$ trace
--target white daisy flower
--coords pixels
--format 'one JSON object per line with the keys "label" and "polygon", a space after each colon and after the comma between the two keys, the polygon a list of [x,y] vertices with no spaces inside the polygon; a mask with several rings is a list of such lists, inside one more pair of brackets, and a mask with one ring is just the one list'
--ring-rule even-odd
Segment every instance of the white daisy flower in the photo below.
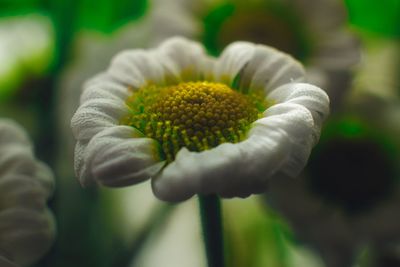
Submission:
{"label": "white daisy flower", "polygon": [[353,114],[351,118],[343,118],[329,122],[323,132],[321,140],[313,152],[307,165],[300,179],[283,179],[271,181],[267,198],[269,204],[280,212],[290,223],[299,237],[313,244],[320,252],[329,267],[336,267],[352,266],[357,254],[366,244],[376,247],[380,247],[400,241],[400,231],[398,210],[400,206],[400,191],[398,162],[400,158],[400,147],[397,139],[398,131],[393,131],[394,121],[385,128],[383,123],[388,121],[382,118],[386,112],[377,115],[378,122],[372,122],[370,115],[367,120],[361,120],[362,116]]}
{"label": "white daisy flower", "polygon": [[[339,105],[351,79],[352,71],[360,57],[359,42],[355,35],[346,28],[346,13],[343,4],[336,0],[254,0],[250,1],[228,0],[203,0],[199,1],[181,0],[163,1],[153,0],[155,9],[159,10],[160,16],[154,19],[156,35],[163,35],[164,29],[171,35],[179,35],[201,41],[210,53],[216,55],[233,41],[247,41],[272,46],[291,55],[302,62],[306,67],[308,81],[326,90],[331,100],[332,107]],[[179,16],[180,23],[176,22]],[[184,29],[181,25],[185,25]]]}
{"label": "white daisy flower", "polygon": [[151,179],[154,194],[160,199],[168,201],[182,201],[196,194],[217,194],[223,197],[244,197],[265,191],[269,178],[279,176],[296,176],[305,164],[312,147],[318,140],[322,123],[328,113],[329,100],[325,92],[313,85],[299,82],[304,78],[304,72],[300,64],[289,56],[270,47],[244,42],[234,43],[225,49],[219,58],[209,57],[198,43],[181,38],[171,38],[152,50],[128,50],[117,55],[107,70],[87,82],[81,97],[81,104],[71,121],[72,130],[77,142],[75,153],[75,172],[84,186],[95,183],[107,186],[125,186]]}
{"label": "white daisy flower", "polygon": [[0,266],[25,266],[33,263],[46,253],[52,243],[55,233],[55,228],[53,218],[49,210],[46,205],[46,201],[52,193],[53,189],[53,175],[49,168],[43,163],[34,158],[31,145],[23,129],[10,120],[2,119],[0,121]]}

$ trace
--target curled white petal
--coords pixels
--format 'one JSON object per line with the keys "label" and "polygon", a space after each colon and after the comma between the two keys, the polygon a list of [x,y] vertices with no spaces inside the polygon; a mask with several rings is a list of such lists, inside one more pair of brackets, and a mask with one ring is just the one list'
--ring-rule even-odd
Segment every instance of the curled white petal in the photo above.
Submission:
{"label": "curled white petal", "polygon": [[112,61],[110,66],[107,71],[111,76],[126,86],[130,86],[134,88],[138,88],[144,85],[149,81],[157,83],[163,83],[164,76],[164,70],[162,66],[154,55],[150,52],[144,50],[138,49],[136,50],[128,50],[121,52],[114,57]]}
{"label": "curled white petal", "polygon": [[272,89],[284,84],[304,79],[304,70],[300,63],[290,56],[273,48],[254,44],[246,42],[235,42],[228,46],[223,52],[221,56],[217,61],[214,72],[217,80],[225,82],[229,85],[233,84],[234,82],[238,83],[239,89],[246,91],[250,88],[263,89],[266,94]]}
{"label": "curled white petal", "polygon": [[289,55],[279,51],[274,48],[265,46],[258,45],[251,60],[243,71],[242,86],[250,88],[263,88],[266,94],[271,90],[283,84],[303,80],[305,73],[301,64]]}
{"label": "curled white petal", "polygon": [[29,148],[22,146],[18,144],[11,144],[9,145],[5,145],[0,148],[1,155],[0,160],[0,175],[12,172],[13,173],[17,173],[15,172],[21,173],[30,174],[34,173],[35,169],[35,162],[32,154]]}
{"label": "curled white petal", "polygon": [[82,104],[78,109],[72,118],[71,123],[71,128],[77,141],[75,148],[74,165],[75,173],[79,178],[82,185],[88,185],[93,183],[93,178],[84,161],[86,146],[93,136],[105,129],[118,125],[121,118],[128,114],[129,110],[124,101],[129,94],[128,87],[116,80],[118,79],[107,73],[102,73],[85,83],[84,90],[81,97]]}
{"label": "curled white petal", "polygon": [[96,98],[97,99],[92,99],[85,102],[80,106],[72,118],[71,123],[71,127],[74,135],[76,139],[81,140],[89,139],[102,130],[109,127],[117,125],[122,117],[128,114],[129,110],[125,103],[119,100],[114,99]]}
{"label": "curled white petal", "polygon": [[[195,194],[217,194],[223,197],[246,197],[252,194],[265,192],[269,178],[286,165],[287,169],[284,171],[289,175],[297,175],[306,162],[310,149],[313,121],[311,114],[306,108],[295,104],[281,104],[270,109],[268,116],[256,121],[246,140],[236,144],[225,143],[210,150],[199,152],[189,152],[185,147],[179,151],[174,161],[165,167],[160,174],[153,181],[153,192],[158,198],[168,201],[181,201],[189,198]],[[294,150],[304,145],[304,149],[300,153]],[[301,146],[295,143],[300,142]]]}
{"label": "curled white petal", "polygon": [[227,82],[229,85],[233,83],[235,79],[240,73],[253,56],[255,48],[255,45],[248,42],[235,42],[227,47],[222,53],[216,62],[214,71],[215,75],[215,79],[218,81]]}
{"label": "curled white petal", "polygon": [[4,175],[0,180],[0,200],[3,206],[8,207],[22,207],[39,210],[45,208],[46,201],[47,197],[45,190],[38,181],[29,176],[21,174],[13,174]]}
{"label": "curled white petal", "polygon": [[17,124],[13,121],[8,119],[1,119],[0,122],[0,142],[1,146],[13,143],[15,144],[22,145],[30,147],[31,145],[27,136],[24,130]]}
{"label": "curled white petal", "polygon": [[85,163],[85,150],[89,141],[85,140],[81,141],[79,139],[76,143],[74,151],[74,168],[75,174],[79,179],[80,182],[82,186],[85,186],[90,185],[94,183],[93,179]]}
{"label": "curled white petal", "polygon": [[254,123],[267,127],[273,126],[281,129],[285,131],[290,139],[291,149],[286,161],[281,167],[281,172],[291,177],[296,177],[304,167],[314,144],[314,132],[315,124],[311,112],[304,107],[304,106],[288,102],[275,105],[268,109],[264,113],[264,118],[257,121]]}
{"label": "curled white petal", "polygon": [[54,219],[50,213],[39,210],[23,208],[10,208],[0,212],[0,249],[11,255],[11,260],[17,263],[17,264],[26,265],[35,261],[49,249],[55,234]]}
{"label": "curled white petal", "polygon": [[283,102],[295,103],[303,106],[308,109],[311,113],[313,117],[314,121],[314,145],[319,139],[320,132],[323,122],[329,114],[329,99],[327,95],[324,91],[317,87],[313,85],[304,83],[295,83],[293,84],[287,84],[279,87],[274,90],[269,94],[268,94],[267,98],[278,103]]}
{"label": "curled white petal", "polygon": [[197,43],[180,37],[174,37],[167,40],[159,46],[157,52],[166,70],[167,78],[177,81],[183,81],[198,80],[208,75],[204,67],[205,65],[209,67],[210,62],[207,57],[203,47]]}
{"label": "curled white petal", "polygon": [[123,101],[129,96],[130,92],[127,86],[123,84],[119,83],[114,79],[107,73],[100,73],[93,78],[87,81],[84,85],[84,91],[80,98],[80,102],[83,103],[91,99],[100,98],[104,99],[109,98]]}
{"label": "curled white petal", "polygon": [[98,183],[109,186],[124,186],[138,183],[150,178],[158,173],[165,163],[159,159],[158,152],[157,142],[152,139],[143,137],[141,133],[129,126],[116,126],[107,129],[94,136],[88,144],[85,150],[84,159],[84,163],[90,170],[92,178]]}

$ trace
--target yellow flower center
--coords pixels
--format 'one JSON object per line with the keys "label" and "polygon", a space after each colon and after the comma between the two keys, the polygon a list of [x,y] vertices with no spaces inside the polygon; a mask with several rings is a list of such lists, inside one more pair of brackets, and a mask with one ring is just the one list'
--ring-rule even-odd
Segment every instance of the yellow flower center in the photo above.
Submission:
{"label": "yellow flower center", "polygon": [[130,115],[123,119],[122,123],[134,127],[142,132],[145,136],[155,139],[160,143],[163,156],[169,161],[173,160],[176,154],[183,146],[192,151],[203,151],[226,142],[236,143],[243,139],[252,122],[256,120],[267,105],[261,93],[242,94],[221,83],[215,83],[200,81],[198,82],[186,82],[169,86],[160,86],[152,85],[141,88],[133,93],[128,99],[127,103],[131,110]]}

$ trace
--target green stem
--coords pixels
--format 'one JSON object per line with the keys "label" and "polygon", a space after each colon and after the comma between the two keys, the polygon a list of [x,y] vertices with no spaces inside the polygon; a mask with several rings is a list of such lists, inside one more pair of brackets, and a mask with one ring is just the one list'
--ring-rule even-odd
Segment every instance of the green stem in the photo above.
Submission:
{"label": "green stem", "polygon": [[222,226],[221,208],[220,203],[218,196],[214,195],[199,195],[200,210],[203,233],[208,264],[208,267],[223,267],[224,265],[223,243]]}

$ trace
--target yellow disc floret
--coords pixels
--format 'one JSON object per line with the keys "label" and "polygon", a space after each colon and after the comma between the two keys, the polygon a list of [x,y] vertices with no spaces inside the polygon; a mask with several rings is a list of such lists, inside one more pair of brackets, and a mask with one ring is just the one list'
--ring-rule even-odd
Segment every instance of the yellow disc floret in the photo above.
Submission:
{"label": "yellow disc floret", "polygon": [[134,127],[142,132],[145,136],[155,139],[160,143],[163,156],[169,161],[173,160],[180,148],[185,147],[191,151],[203,151],[226,142],[236,143],[243,139],[252,122],[257,119],[266,106],[262,97],[255,94],[244,95],[230,88],[226,84],[198,81],[200,82],[186,82],[168,86],[160,86],[152,85],[141,88],[133,93],[127,102],[131,112],[129,116],[123,119],[123,123]]}

